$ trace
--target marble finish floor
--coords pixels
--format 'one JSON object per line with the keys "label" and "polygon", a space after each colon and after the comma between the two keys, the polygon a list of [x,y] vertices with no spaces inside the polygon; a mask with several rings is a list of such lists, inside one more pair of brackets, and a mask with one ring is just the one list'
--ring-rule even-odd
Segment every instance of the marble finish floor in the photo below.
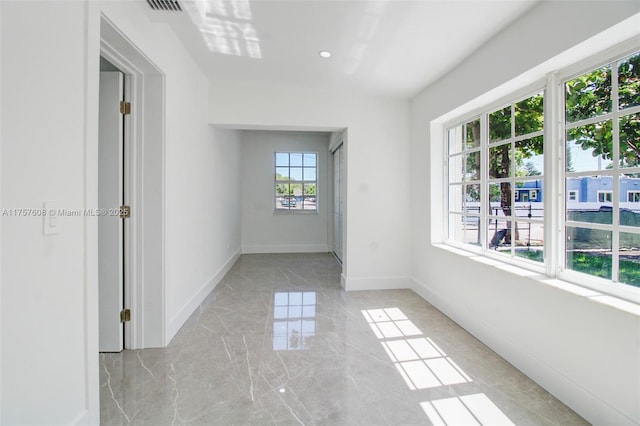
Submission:
{"label": "marble finish floor", "polygon": [[410,290],[343,292],[340,286],[340,266],[330,254],[287,254],[283,255],[243,255],[165,349],[129,350],[115,354],[101,354],[101,425],[430,425],[512,424],[519,425],[587,425],[583,419]]}

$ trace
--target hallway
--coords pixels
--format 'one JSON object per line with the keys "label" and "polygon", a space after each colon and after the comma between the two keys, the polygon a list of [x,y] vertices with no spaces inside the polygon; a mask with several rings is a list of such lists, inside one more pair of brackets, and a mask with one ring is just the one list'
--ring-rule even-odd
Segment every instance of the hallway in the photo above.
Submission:
{"label": "hallway", "polygon": [[100,383],[101,425],[135,424],[164,425],[324,424],[329,425],[464,424],[571,425],[588,423],[410,290],[344,292],[340,287],[340,266],[330,254],[271,254],[267,255],[243,255],[166,348],[129,351],[113,354],[100,354]]}

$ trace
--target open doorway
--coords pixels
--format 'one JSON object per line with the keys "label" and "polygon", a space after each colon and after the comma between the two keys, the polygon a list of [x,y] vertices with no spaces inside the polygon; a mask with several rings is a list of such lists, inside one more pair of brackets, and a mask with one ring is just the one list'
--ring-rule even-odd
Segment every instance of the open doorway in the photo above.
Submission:
{"label": "open doorway", "polygon": [[[124,86],[130,113],[126,116],[125,137],[127,143],[122,146],[123,151],[121,180],[124,203],[111,207],[119,212],[121,204],[130,205],[129,218],[121,222],[124,247],[121,258],[124,287],[121,300],[126,301],[130,321],[124,323],[123,338],[123,348],[128,349],[162,347],[166,345],[165,337],[164,242],[164,167],[164,129],[165,77],[161,70],[140,50],[106,17],[102,16],[100,20],[100,55],[104,66],[108,64],[125,75]],[[89,158],[88,170],[96,170],[99,165]],[[98,172],[89,186],[98,187]],[[117,318],[119,325],[120,315],[118,311]],[[100,293],[98,303],[102,303]],[[114,234],[121,235],[117,229]]]}
{"label": "open doorway", "polygon": [[344,205],[343,182],[344,178],[343,151],[343,144],[342,141],[332,153],[333,159],[333,246],[332,251],[339,261],[343,263],[343,227]]}
{"label": "open doorway", "polygon": [[331,250],[335,257],[339,260],[342,265],[341,284],[343,288],[346,288],[346,280],[348,264],[347,254],[348,252],[347,246],[348,242],[347,235],[347,178],[348,172],[347,168],[348,138],[348,129],[345,128],[332,133],[329,149],[331,155],[332,193],[332,218],[331,223],[332,239]]}
{"label": "open doorway", "polygon": [[99,305],[99,352],[120,352],[125,348],[125,323],[130,317],[126,299],[127,271],[130,262],[127,257],[129,244],[128,228],[126,224],[128,207],[126,202],[128,183],[128,170],[129,128],[126,75],[116,67],[105,59],[101,57],[100,66],[98,169],[98,207],[95,213],[98,220],[98,263]]}

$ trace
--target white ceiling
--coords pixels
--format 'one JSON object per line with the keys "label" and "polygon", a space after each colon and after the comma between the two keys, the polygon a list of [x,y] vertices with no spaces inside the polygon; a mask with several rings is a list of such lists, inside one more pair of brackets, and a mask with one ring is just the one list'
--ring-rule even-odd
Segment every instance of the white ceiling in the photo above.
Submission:
{"label": "white ceiling", "polygon": [[[538,0],[422,0],[406,1],[392,0],[372,1],[330,0],[313,1],[309,0],[274,1],[270,0],[181,0],[184,12],[149,11],[154,20],[169,23],[187,49],[212,79],[231,79],[241,82],[362,92],[367,94],[409,98],[436,80],[532,6]],[[318,51],[327,49],[334,54],[330,60],[319,58]]]}

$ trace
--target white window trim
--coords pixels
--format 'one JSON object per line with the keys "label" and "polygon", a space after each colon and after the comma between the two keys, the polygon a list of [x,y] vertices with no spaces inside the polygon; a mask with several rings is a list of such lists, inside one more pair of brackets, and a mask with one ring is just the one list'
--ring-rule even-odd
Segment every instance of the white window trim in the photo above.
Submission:
{"label": "white window trim", "polygon": [[[432,124],[432,138],[435,131],[440,130],[442,135],[440,140],[444,141],[443,145],[445,178],[443,182],[443,188],[446,201],[443,205],[443,211],[442,218],[444,226],[443,242],[454,247],[469,251],[506,264],[518,266],[539,273],[546,273],[545,264],[520,257],[498,253],[494,250],[487,249],[490,238],[488,234],[488,227],[481,228],[480,237],[480,246],[462,243],[448,238],[449,222],[448,218],[450,213],[448,206],[449,184],[447,134],[447,130],[453,127],[479,119],[481,123],[481,141],[488,141],[488,130],[487,115],[491,113],[526,99],[540,92],[545,92],[544,105],[545,112],[547,107],[546,85],[546,79],[538,79],[538,80],[512,93],[486,105],[477,108],[468,113],[449,120],[442,125],[441,129],[434,129]],[[479,148],[481,155],[481,170],[488,170],[489,159],[488,157],[489,147],[500,145],[503,141],[496,143],[486,142],[486,146],[481,143]],[[514,183],[520,178],[488,179],[488,173],[482,172],[480,182],[481,188],[488,188],[489,182],[496,183],[507,180]],[[545,130],[540,133],[544,136],[545,176],[547,168],[547,131],[545,126]],[[480,214],[480,221],[489,216],[487,203],[481,203]],[[549,241],[547,234],[547,217],[544,221],[545,241]],[[520,140],[522,136],[517,136],[509,140]],[[528,218],[519,218],[518,221],[527,222]],[[545,243],[545,260],[547,247]],[[518,193],[514,190],[512,194]]]}
{"label": "white window trim", "polygon": [[[564,157],[564,121],[547,120],[547,117],[564,117],[564,82],[584,73],[640,50],[640,33],[637,29],[633,31],[633,37],[615,45],[599,40],[599,45],[606,46],[600,53],[594,55],[586,50],[581,50],[584,59],[568,66],[565,58],[563,72],[549,72],[543,78],[545,94],[545,115],[544,180],[546,189],[543,194],[545,209],[554,213],[545,215],[544,222],[545,231],[544,265],[513,257],[507,258],[485,249],[487,235],[483,235],[480,247],[449,240],[447,235],[449,214],[446,201],[443,210],[432,218],[432,244],[438,247],[441,243],[495,260],[501,264],[517,266],[529,271],[543,272],[550,278],[557,278],[640,305],[640,288],[570,270],[564,269],[565,249],[565,211],[568,200],[565,186]],[[504,93],[504,87],[482,96],[431,122],[431,139],[445,141],[447,129],[469,121],[482,114],[494,111],[507,103],[516,102],[527,94],[531,94],[541,86],[539,82],[512,91],[511,96],[503,96],[497,101],[490,102],[478,107],[484,98],[489,98],[499,92]],[[432,153],[444,151],[444,179],[441,183],[444,196],[448,197],[448,154],[445,142],[440,149],[432,149]],[[619,184],[615,178],[613,193],[619,192]],[[438,221],[442,221],[443,227],[438,230],[433,230]],[[531,81],[531,75],[527,74],[523,81]],[[578,200],[579,191],[571,190]],[[618,197],[612,197],[613,203],[619,203]],[[628,227],[624,227],[618,231],[628,232]],[[544,70],[545,66],[539,66],[536,71]],[[514,80],[504,86],[512,87]],[[483,165],[488,165],[487,159],[483,159]],[[551,60],[550,63],[564,63]],[[572,52],[569,56],[574,56],[576,52]],[[639,231],[633,228],[634,234]]]}
{"label": "white window trim", "polygon": [[[273,174],[274,178],[273,185],[274,203],[273,207],[275,215],[318,215],[320,207],[318,193],[318,177],[320,156],[318,152],[312,151],[297,151],[275,151],[273,155],[274,159],[273,168]],[[278,153],[297,154],[316,154],[316,163],[315,167],[316,171],[316,181],[296,181],[294,180],[278,181],[275,176],[277,167],[276,162],[276,156]],[[278,208],[277,203],[277,197],[276,188],[279,183],[292,183],[292,182],[305,184],[314,183],[316,187],[316,209],[288,209]]]}
{"label": "white window trim", "polygon": [[[567,202],[578,202],[579,200],[579,190],[568,190],[567,193]],[[574,195],[574,199],[572,201],[571,196]]]}
{"label": "white window trim", "polygon": [[[556,75],[556,80],[560,113],[557,117],[564,117],[564,83],[572,79],[640,50],[640,37],[636,37],[611,48],[590,56],[575,64],[568,66]],[[563,264],[559,264],[557,270],[557,277],[583,286],[592,289],[636,303],[640,303],[640,288],[564,268]],[[599,229],[598,224],[573,223],[565,220],[566,204],[553,215],[559,219],[558,233],[559,237],[557,243],[558,250],[551,255],[557,260],[564,259],[566,252],[566,225],[576,225],[593,229]],[[559,124],[557,147],[562,147],[559,152],[561,160],[559,164],[561,174],[554,176],[554,178],[561,180],[560,185],[564,184],[565,176],[564,167],[565,161],[564,138],[565,130],[563,118]],[[615,211],[619,208],[620,197],[613,194],[619,194],[619,180],[614,177],[612,190],[598,190],[597,195],[601,192],[610,193],[611,200],[604,203],[611,204]],[[598,117],[597,121],[613,119],[620,114],[615,110],[617,106],[617,83],[612,90],[612,98],[616,98],[612,106],[612,112]],[[613,229],[614,239],[618,238],[618,233],[621,229],[619,222],[619,215],[613,214],[613,224],[601,228],[605,230]],[[613,269],[612,274],[617,275],[619,253],[614,250],[612,254]],[[612,170],[605,170],[597,171],[599,175],[617,176],[618,167],[616,163]],[[572,173],[571,176],[584,175],[592,175],[593,171],[582,173]],[[617,153],[618,147],[617,139],[614,139],[614,152]],[[636,233],[640,230],[634,229],[629,231]],[[617,120],[613,120],[615,126],[617,126]],[[628,109],[624,114],[629,114]]]}

